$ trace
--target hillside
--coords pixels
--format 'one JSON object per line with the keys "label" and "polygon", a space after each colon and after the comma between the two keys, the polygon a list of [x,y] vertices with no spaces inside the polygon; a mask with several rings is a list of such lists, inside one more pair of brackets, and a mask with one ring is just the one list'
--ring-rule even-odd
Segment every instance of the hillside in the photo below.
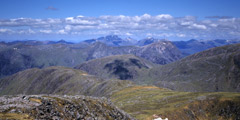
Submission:
{"label": "hillside", "polygon": [[129,120],[133,119],[128,114],[117,108],[107,99],[103,98],[99,98],[80,96],[70,96],[50,95],[52,96],[44,95],[20,95],[16,96],[6,96],[0,97],[0,120],[24,120],[43,119],[47,120],[51,119],[56,120],[63,119],[67,120],[76,119],[82,119],[91,120],[96,119],[101,120],[105,119],[114,120]]}
{"label": "hillside", "polygon": [[146,83],[153,84],[162,87],[169,88],[174,90],[185,91],[206,91],[210,92],[219,91],[236,92],[240,92],[240,44],[226,45],[228,46],[219,47],[211,49],[192,55],[173,63],[153,68],[149,72],[149,74],[141,76],[137,79],[140,81],[144,81]]}
{"label": "hillside", "polygon": [[69,68],[61,67],[47,67],[49,68],[39,69],[35,68],[22,71],[8,77],[7,77],[0,79],[0,95],[5,95],[28,94],[59,94],[66,95],[64,94],[73,95],[80,95],[103,96],[108,96],[113,92],[115,91],[132,85],[132,83],[128,81],[114,80],[106,80],[90,75],[83,71]]}
{"label": "hillside", "polygon": [[115,105],[122,109],[129,114],[137,119],[142,120],[150,120],[163,118],[162,119],[168,118],[168,120],[236,120],[240,119],[240,94],[238,93],[210,92],[206,93],[190,92],[178,92],[152,86],[131,86],[133,87],[126,88],[114,93],[111,97],[111,99]]}
{"label": "hillside", "polygon": [[139,57],[134,56],[134,55],[129,54],[127,55],[117,55],[105,57],[87,61],[75,67],[75,69],[78,69],[83,70],[90,74],[98,76],[102,78],[108,79],[111,78],[115,78],[123,80],[127,80],[126,79],[130,80],[134,79],[139,76],[142,72],[146,72],[147,71],[154,66],[156,66],[156,64],[154,64],[146,60]]}
{"label": "hillside", "polygon": [[[201,93],[197,92],[179,92],[170,90],[165,88],[161,88],[154,86],[137,86],[126,80],[105,80],[86,73],[80,70],[63,67],[47,67],[49,68],[39,69],[35,68],[22,71],[8,77],[0,79],[0,106],[0,119],[14,119],[18,118],[25,119],[33,119],[68,118],[72,119],[79,118],[95,117],[93,118],[99,117],[103,119],[110,119],[114,116],[114,119],[132,119],[128,115],[116,108],[107,100],[103,98],[96,98],[80,96],[78,95],[97,96],[101,97],[104,96],[110,98],[115,105],[128,113],[135,118],[141,120],[150,120],[159,118],[178,119],[182,120],[191,119],[215,119],[224,120],[239,119],[240,115],[238,111],[240,111],[240,93],[208,92]],[[15,95],[13,96],[1,96],[3,95]],[[136,56],[129,55],[129,58]],[[118,58],[122,56],[114,56]],[[107,60],[110,58],[102,58]],[[74,96],[66,96],[68,95],[76,95]],[[149,74],[147,71],[145,74]],[[189,86],[183,86],[186,88]]]}

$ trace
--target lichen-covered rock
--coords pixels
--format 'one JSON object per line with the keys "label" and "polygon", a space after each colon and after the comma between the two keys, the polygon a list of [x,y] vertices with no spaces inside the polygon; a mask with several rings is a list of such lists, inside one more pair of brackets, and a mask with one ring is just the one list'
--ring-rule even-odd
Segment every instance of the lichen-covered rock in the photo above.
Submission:
{"label": "lichen-covered rock", "polygon": [[16,96],[6,96],[0,97],[0,119],[39,119],[68,120],[79,119],[92,120],[104,120],[108,119],[117,120],[128,120],[133,119],[127,114],[113,105],[110,100],[105,98],[101,98],[81,96],[71,96],[49,95],[18,95]]}

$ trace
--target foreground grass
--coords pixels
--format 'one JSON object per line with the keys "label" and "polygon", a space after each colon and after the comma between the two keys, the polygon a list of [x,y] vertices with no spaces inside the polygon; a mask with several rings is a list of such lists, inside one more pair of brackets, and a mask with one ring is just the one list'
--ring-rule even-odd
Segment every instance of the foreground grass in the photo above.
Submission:
{"label": "foreground grass", "polygon": [[150,120],[154,118],[154,116],[161,116],[162,118],[166,117],[170,119],[236,119],[240,116],[239,112],[235,112],[240,109],[240,94],[238,93],[212,92],[208,93],[190,92],[178,92],[152,86],[135,86],[133,87],[129,87],[115,93],[111,96],[112,101],[120,108],[127,112],[134,117],[141,120]]}

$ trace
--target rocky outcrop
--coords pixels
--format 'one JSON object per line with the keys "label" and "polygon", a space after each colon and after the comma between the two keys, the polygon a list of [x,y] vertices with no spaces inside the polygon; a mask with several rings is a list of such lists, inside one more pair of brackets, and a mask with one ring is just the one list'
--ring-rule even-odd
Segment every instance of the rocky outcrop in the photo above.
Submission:
{"label": "rocky outcrop", "polygon": [[0,119],[42,119],[65,120],[79,119],[92,120],[107,120],[105,119],[114,120],[129,120],[133,119],[126,113],[114,106],[108,99],[104,98],[100,98],[81,96],[69,96],[63,95],[65,96],[53,95],[18,95],[16,96],[6,96],[0,97]]}

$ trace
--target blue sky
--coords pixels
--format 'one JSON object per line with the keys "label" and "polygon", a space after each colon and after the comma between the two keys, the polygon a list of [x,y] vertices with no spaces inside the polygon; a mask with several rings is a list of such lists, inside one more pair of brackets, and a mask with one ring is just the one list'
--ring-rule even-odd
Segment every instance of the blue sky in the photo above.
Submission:
{"label": "blue sky", "polygon": [[140,39],[146,37],[166,38],[172,40],[202,39],[232,39],[240,37],[240,22],[239,18],[240,4],[240,0],[0,0],[0,39],[3,40],[29,39],[46,40],[55,40],[64,39],[72,41],[76,41],[103,36],[110,34],[116,34],[125,37],[132,37],[136,39]]}

